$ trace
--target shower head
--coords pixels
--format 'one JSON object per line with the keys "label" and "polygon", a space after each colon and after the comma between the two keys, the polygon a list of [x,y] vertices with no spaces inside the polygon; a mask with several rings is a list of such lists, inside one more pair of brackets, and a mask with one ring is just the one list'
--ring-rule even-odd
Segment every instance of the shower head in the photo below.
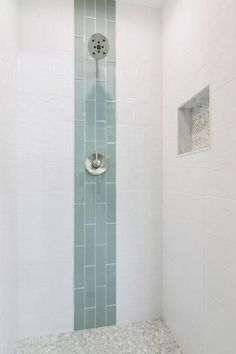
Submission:
{"label": "shower head", "polygon": [[98,60],[103,59],[106,57],[109,52],[109,44],[108,40],[104,35],[97,33],[96,33],[92,35],[89,40],[88,47],[90,53],[93,58]]}

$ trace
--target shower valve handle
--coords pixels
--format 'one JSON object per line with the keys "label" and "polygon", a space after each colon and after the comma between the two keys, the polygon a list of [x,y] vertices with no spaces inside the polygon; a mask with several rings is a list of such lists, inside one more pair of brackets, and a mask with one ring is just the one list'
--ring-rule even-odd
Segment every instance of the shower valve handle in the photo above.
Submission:
{"label": "shower valve handle", "polygon": [[101,163],[100,159],[98,158],[98,154],[96,151],[95,156],[95,158],[92,162],[92,166],[96,169],[98,169],[100,167]]}
{"label": "shower valve handle", "polygon": [[101,154],[97,152],[91,154],[86,158],[85,165],[86,169],[88,173],[96,176],[100,175],[106,172],[106,171],[108,167],[108,163],[104,156]]}

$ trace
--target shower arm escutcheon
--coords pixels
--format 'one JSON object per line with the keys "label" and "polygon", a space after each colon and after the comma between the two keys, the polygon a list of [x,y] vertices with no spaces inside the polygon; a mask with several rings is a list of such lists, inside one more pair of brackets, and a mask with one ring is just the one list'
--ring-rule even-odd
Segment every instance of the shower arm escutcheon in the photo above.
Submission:
{"label": "shower arm escutcheon", "polygon": [[86,158],[85,163],[85,165],[86,169],[89,174],[97,176],[102,174],[105,173],[108,167],[108,163],[104,156],[100,153],[98,152],[96,152],[91,154]]}

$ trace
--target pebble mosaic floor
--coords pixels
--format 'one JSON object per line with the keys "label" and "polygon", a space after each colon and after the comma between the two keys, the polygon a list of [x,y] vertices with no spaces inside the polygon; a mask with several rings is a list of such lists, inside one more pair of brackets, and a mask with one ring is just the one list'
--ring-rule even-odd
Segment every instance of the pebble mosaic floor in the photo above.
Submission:
{"label": "pebble mosaic floor", "polygon": [[105,327],[96,329],[84,330],[56,336],[45,337],[34,339],[27,339],[18,344],[16,354],[182,354],[182,352],[172,336],[169,330],[163,322],[158,320],[154,320],[119,326]]}

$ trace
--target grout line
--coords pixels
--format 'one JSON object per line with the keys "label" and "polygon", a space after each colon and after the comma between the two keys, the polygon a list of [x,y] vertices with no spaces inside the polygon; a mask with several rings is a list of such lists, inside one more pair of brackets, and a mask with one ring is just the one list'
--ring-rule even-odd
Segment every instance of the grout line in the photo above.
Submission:
{"label": "grout line", "polygon": [[[84,95],[83,99],[84,113],[84,157],[85,159],[86,151],[86,142],[85,144],[86,138],[86,115],[85,96],[86,84],[84,79],[84,90],[83,95]],[[85,236],[86,226],[85,228],[86,220],[86,194],[87,190],[86,183],[86,176],[84,172],[84,201],[85,205],[84,212],[84,247],[85,245]],[[85,250],[85,246],[84,249],[84,329],[86,326],[85,327],[86,322],[85,313],[85,304],[86,298],[85,300],[86,284],[86,279],[85,260],[86,253]],[[84,5],[84,48],[85,46],[86,37],[85,16],[85,2],[86,0],[83,1]],[[85,57],[85,49],[84,52],[84,74],[85,72],[85,64],[86,66]]]}
{"label": "grout line", "polygon": [[96,142],[97,141],[92,140],[86,140],[86,143],[94,144],[95,146]]}
{"label": "grout line", "polygon": [[75,287],[74,290],[84,290],[86,288],[84,287]]}
{"label": "grout line", "polygon": [[[97,294],[96,290],[97,276],[96,266],[97,262],[97,251],[96,247],[97,235],[97,225],[95,227],[94,252],[95,252],[94,259],[95,257],[95,278],[94,276],[95,284],[94,283],[95,291],[95,329],[97,326],[96,327],[97,320]],[[98,66],[97,64],[97,60],[95,58],[95,117],[94,115],[95,123],[94,121],[95,127],[95,152],[97,152],[97,125],[96,121],[97,117],[97,82],[96,82]],[[97,184],[95,181],[95,224],[97,224],[97,206],[96,208],[97,196],[96,198],[97,192]],[[95,22],[95,30],[97,33],[97,0],[94,1],[95,11],[95,17],[96,15]]]}
{"label": "grout line", "polygon": [[95,286],[98,288],[105,288],[105,285],[97,285],[99,286]]}
{"label": "grout line", "polygon": [[[107,302],[107,271],[106,267],[107,257],[107,175],[105,175],[105,261],[105,310],[105,325],[107,325],[107,306],[106,308]],[[108,152],[107,149],[107,112],[106,105],[107,101],[106,97],[107,89],[107,62],[106,59],[104,64],[105,66],[105,110],[104,114],[105,120],[105,151],[106,157]],[[107,16],[107,0],[105,2],[105,35],[107,38],[107,24],[106,20]]]}
{"label": "grout line", "polygon": [[75,33],[75,39],[80,39],[84,40],[85,38],[85,36],[77,35]]}
{"label": "grout line", "polygon": [[83,267],[88,268],[95,268],[96,267],[95,264],[93,265],[86,265]]}

